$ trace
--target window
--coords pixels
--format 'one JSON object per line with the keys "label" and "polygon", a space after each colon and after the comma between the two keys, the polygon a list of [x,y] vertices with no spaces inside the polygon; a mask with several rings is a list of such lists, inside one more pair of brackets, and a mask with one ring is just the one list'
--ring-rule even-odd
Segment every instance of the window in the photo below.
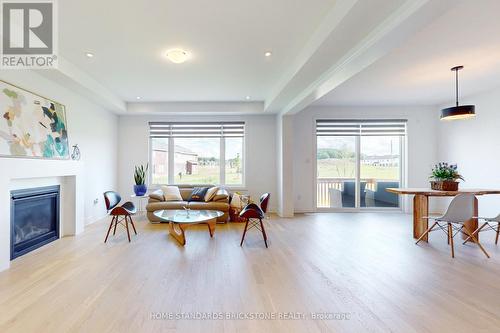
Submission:
{"label": "window", "polygon": [[225,145],[225,179],[227,185],[234,185],[243,184],[243,137],[233,137],[229,138],[226,138]]}
{"label": "window", "polygon": [[397,195],[387,192],[385,188],[394,187],[400,187],[402,182],[404,142],[406,135],[406,120],[317,120],[316,124],[317,148],[316,155],[317,174],[316,179],[317,185],[316,202],[317,208],[399,208],[399,199]]}
{"label": "window", "polygon": [[150,123],[151,157],[151,181],[153,185],[162,184],[218,184],[232,186],[240,186],[244,184],[244,122],[200,123],[165,123],[156,122]]}
{"label": "window", "polygon": [[168,158],[169,138],[153,138],[151,141],[152,146],[151,162],[151,166],[152,184],[164,184],[168,183]]}
{"label": "window", "polygon": [[174,158],[174,184],[220,184],[220,138],[176,138],[174,149],[175,153]]}

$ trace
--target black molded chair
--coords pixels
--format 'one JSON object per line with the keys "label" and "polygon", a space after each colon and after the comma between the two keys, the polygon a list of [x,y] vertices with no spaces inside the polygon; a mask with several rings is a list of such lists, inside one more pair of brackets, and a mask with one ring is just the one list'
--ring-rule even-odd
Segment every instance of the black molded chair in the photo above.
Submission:
{"label": "black molded chair", "polygon": [[260,198],[260,207],[254,203],[248,204],[241,212],[239,216],[246,219],[245,227],[240,244],[242,246],[247,230],[254,228],[260,230],[263,236],[266,248],[268,247],[267,240],[267,235],[262,221],[265,217],[265,212],[266,214],[270,195],[270,193],[264,193]]}
{"label": "black molded chair", "polygon": [[113,217],[107,232],[106,237],[104,242],[106,243],[110,232],[112,227],[114,226],[113,236],[116,232],[116,228],[118,224],[124,225],[126,229],[129,242],[131,241],[128,224],[129,220],[136,235],[137,235],[136,229],[131,216],[137,212],[136,208],[132,202],[126,202],[122,205],[118,206],[121,200],[121,196],[117,192],[113,191],[108,191],[104,193],[104,197],[107,211],[109,215]]}

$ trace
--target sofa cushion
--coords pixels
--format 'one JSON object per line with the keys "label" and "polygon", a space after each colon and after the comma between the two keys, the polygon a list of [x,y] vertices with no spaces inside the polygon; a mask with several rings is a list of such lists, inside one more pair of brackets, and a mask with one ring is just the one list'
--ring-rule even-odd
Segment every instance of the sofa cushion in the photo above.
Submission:
{"label": "sofa cushion", "polygon": [[207,192],[205,196],[204,201],[207,202],[212,201],[212,200],[215,196],[219,189],[218,187],[210,187]]}
{"label": "sofa cushion", "polygon": [[218,210],[223,212],[227,212],[229,210],[229,206],[228,203],[224,202],[212,202],[214,201],[208,202],[201,202],[191,201],[193,202],[189,202],[189,208],[195,210]]}
{"label": "sofa cushion", "polygon": [[151,202],[146,206],[146,210],[149,212],[153,212],[159,210],[180,210],[185,208],[183,207],[188,207],[188,202],[184,201],[171,201],[167,202],[163,201],[164,202]]}
{"label": "sofa cushion", "polygon": [[193,189],[193,187],[187,187],[179,186],[179,187],[183,201],[189,201],[190,196]]}
{"label": "sofa cushion", "polygon": [[164,201],[165,199],[162,191],[161,190],[157,190],[149,194],[150,201],[152,198],[152,201]]}
{"label": "sofa cushion", "polygon": [[162,186],[161,188],[163,192],[163,195],[165,199],[165,201],[169,202],[170,201],[183,201],[183,199],[180,192],[178,187],[176,186]]}
{"label": "sofa cushion", "polygon": [[191,195],[188,201],[203,201],[205,200],[205,196],[208,190],[208,187],[196,187],[194,188],[193,189]]}

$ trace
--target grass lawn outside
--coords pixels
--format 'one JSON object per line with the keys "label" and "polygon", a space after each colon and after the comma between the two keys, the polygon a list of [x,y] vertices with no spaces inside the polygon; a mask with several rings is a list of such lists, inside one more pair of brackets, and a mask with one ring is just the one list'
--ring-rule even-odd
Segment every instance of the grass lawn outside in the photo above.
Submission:
{"label": "grass lawn outside", "polygon": [[[317,160],[318,178],[355,178],[355,160],[328,159]],[[361,179],[370,178],[385,180],[399,180],[399,167],[395,166],[386,167],[361,164]]]}
{"label": "grass lawn outside", "polygon": [[[174,175],[174,184],[220,184],[219,170],[219,166],[199,166],[196,174],[188,175],[183,174],[181,177],[178,174]],[[242,174],[236,172],[236,168],[226,168],[226,185],[242,185]],[[168,184],[168,176],[153,176],[153,184]]]}

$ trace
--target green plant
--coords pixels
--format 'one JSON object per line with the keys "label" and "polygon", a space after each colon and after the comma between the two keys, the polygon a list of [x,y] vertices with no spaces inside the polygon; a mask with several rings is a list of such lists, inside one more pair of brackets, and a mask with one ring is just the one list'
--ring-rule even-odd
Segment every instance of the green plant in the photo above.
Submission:
{"label": "green plant", "polygon": [[136,186],[137,185],[144,185],[145,183],[147,171],[149,167],[147,163],[146,165],[135,166],[134,178]]}
{"label": "green plant", "polygon": [[458,173],[456,164],[449,164],[445,162],[441,162],[437,164],[436,164],[432,170],[432,172],[430,178],[436,181],[457,181],[458,179],[463,180],[465,179]]}

